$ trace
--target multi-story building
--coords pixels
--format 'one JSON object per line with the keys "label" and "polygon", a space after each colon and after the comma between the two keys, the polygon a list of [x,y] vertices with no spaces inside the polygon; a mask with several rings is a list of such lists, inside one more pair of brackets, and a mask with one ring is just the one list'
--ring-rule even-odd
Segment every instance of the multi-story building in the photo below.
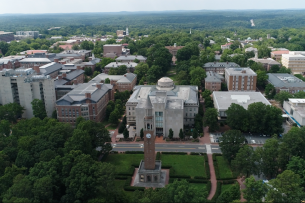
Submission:
{"label": "multi-story building", "polygon": [[34,68],[35,65],[41,66],[45,65],[49,63],[51,63],[51,61],[47,58],[25,58],[21,60],[20,61],[20,65],[25,68]]}
{"label": "multi-story building", "polygon": [[229,68],[225,69],[225,78],[227,85],[228,91],[256,91],[257,75],[251,68]]}
{"label": "multi-story building", "polygon": [[38,38],[39,36],[39,31],[17,31],[15,37],[20,39],[25,38]]}
{"label": "multi-story building", "polygon": [[106,109],[107,105],[110,100],[114,101],[114,91],[113,86],[109,84],[93,83],[85,83],[83,84],[79,84],[71,91],[56,101],[57,119],[61,122],[69,123],[75,126],[77,117],[81,116],[87,120],[91,120],[97,122],[102,122],[106,115]]}
{"label": "multi-story building", "polygon": [[207,89],[211,91],[220,91],[221,89],[221,83],[224,81],[224,77],[223,76],[212,71],[209,71],[205,74],[207,74],[207,77],[205,79],[205,89]]}
{"label": "multi-story building", "polygon": [[232,62],[208,62],[210,63],[205,63],[203,67],[204,68],[206,72],[211,71],[216,72],[214,73],[224,74],[226,68],[236,68],[241,67],[237,64]]}
{"label": "multi-story building", "polygon": [[20,63],[19,60],[9,59],[0,59],[0,70],[7,69],[14,69],[20,67]]}
{"label": "multi-story building", "polygon": [[267,105],[271,105],[269,101],[260,93],[262,92],[236,92],[230,91],[232,92],[220,91],[214,91],[212,95],[213,97],[214,105],[218,112],[218,119],[226,119],[226,116],[227,118],[226,112],[233,102],[234,103],[240,105],[246,109],[247,109],[250,104],[258,102],[261,102]]}
{"label": "multi-story building", "polygon": [[165,46],[165,48],[169,50],[169,51],[173,56],[172,61],[175,65],[175,63],[177,60],[176,56],[179,49],[181,49],[185,46],[177,46],[175,42],[174,46]]}
{"label": "multi-story building", "polygon": [[136,59],[140,61],[141,62],[146,62],[146,60],[147,58],[140,55],[124,55],[126,56],[121,56],[117,58],[116,59],[117,62],[124,62],[122,63],[134,62],[135,60]]}
{"label": "multi-story building", "polygon": [[108,74],[109,70],[112,68],[117,68],[124,65],[127,67],[127,72],[131,72],[133,73],[135,69],[135,68],[138,64],[134,62],[123,63],[119,62],[112,62],[110,63],[104,67],[104,73]]}
{"label": "multi-story building", "polygon": [[276,51],[272,51],[271,54],[271,58],[275,59],[277,61],[281,61],[283,53],[284,54],[289,54],[289,50],[278,50]]}
{"label": "multi-story building", "polygon": [[282,54],[282,59],[281,61],[283,66],[290,69],[293,74],[301,74],[305,73],[305,52],[297,51],[293,51],[295,52],[290,51],[289,54]]}
{"label": "multi-story building", "polygon": [[70,85],[74,84],[75,85],[79,84],[84,83],[84,71],[81,69],[77,69],[77,70],[67,73],[63,73],[57,77],[54,83],[55,86],[60,85]]}
{"label": "multi-story building", "polygon": [[61,69],[62,69],[62,65],[58,63],[52,62],[53,63],[49,63],[45,65],[39,67],[38,65],[34,65],[33,69],[37,72],[35,73],[41,74],[46,76],[48,75],[53,79],[54,79],[58,76]]}
{"label": "multi-story building", "polygon": [[124,30],[117,30],[116,32],[117,36],[122,35],[126,35],[126,31]]}
{"label": "multi-story building", "polygon": [[277,65],[280,67],[281,67],[281,64],[273,59],[271,58],[251,58],[248,60],[251,60],[256,62],[262,64],[267,71],[269,71],[272,66]]}
{"label": "multi-story building", "polygon": [[123,51],[122,52],[123,47],[122,44],[107,44],[103,46],[103,57],[111,58],[115,59],[113,58],[117,57],[121,56]]}
{"label": "multi-story building", "polygon": [[305,125],[305,99],[301,99],[293,98],[289,99],[287,100],[289,101],[284,101],[283,106],[284,110],[288,116],[288,122],[293,123],[291,124],[295,123],[300,127]]}
{"label": "multi-story building", "polygon": [[136,132],[139,136],[141,129],[146,129],[154,131],[158,135],[162,135],[167,138],[170,129],[172,129],[174,133],[174,137],[178,137],[180,129],[183,129],[187,125],[194,125],[194,120],[199,108],[198,95],[198,86],[185,86],[183,85],[179,86],[174,84],[173,80],[167,77],[163,77],[158,81],[157,85],[152,85],[136,86],[132,95],[126,104],[126,112],[127,124],[136,126]]}
{"label": "multi-story building", "polygon": [[284,73],[268,73],[268,83],[272,84],[275,88],[277,93],[284,91],[292,93],[292,94],[301,91],[305,91],[305,82],[298,78],[290,74]]}
{"label": "multi-story building", "polygon": [[108,78],[110,80],[110,84],[113,85],[113,89],[121,92],[126,90],[130,91],[133,90],[133,89],[136,84],[137,79],[137,75],[132,73],[127,73],[123,75],[110,75],[103,73],[102,73],[98,75],[90,81],[88,82],[91,83],[105,83],[105,80]]}
{"label": "multi-story building", "polygon": [[41,75],[37,75],[33,69],[29,68],[25,69],[10,70],[2,71],[0,75],[0,101],[2,105],[15,102],[26,108],[23,114],[23,118],[30,118],[34,117],[33,112],[32,106],[31,102],[35,99],[39,99],[43,101],[45,105],[46,112],[48,117],[51,117],[53,112],[55,109],[55,96],[54,83],[53,79],[49,76]]}
{"label": "multi-story building", "polygon": [[92,72],[96,71],[95,70],[96,64],[100,62],[102,60],[98,58],[93,57],[95,56],[94,55],[91,57],[89,57],[89,62],[82,62],[81,64],[84,68],[88,67],[92,69]]}
{"label": "multi-story building", "polygon": [[9,42],[14,40],[14,36],[13,32],[8,32],[0,31],[0,41],[2,41]]}

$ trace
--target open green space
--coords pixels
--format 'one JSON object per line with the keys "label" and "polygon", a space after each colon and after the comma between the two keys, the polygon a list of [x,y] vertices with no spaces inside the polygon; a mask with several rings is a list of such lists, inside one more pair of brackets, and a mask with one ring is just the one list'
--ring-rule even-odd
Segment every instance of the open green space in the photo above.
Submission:
{"label": "open green space", "polygon": [[162,154],[161,156],[162,164],[167,165],[171,165],[172,167],[169,172],[173,175],[188,175],[192,177],[197,176],[201,176],[206,177],[206,173],[204,164],[205,164],[204,158],[203,156],[183,155],[172,155]]}
{"label": "open green space", "polygon": [[192,183],[190,184],[198,189],[202,190],[206,189],[207,184],[205,183]]}
{"label": "open green space", "polygon": [[140,162],[143,158],[144,160],[144,154],[109,154],[105,161],[114,165],[116,170],[116,173],[123,173],[128,171],[132,165],[133,164],[140,164]]}
{"label": "open green space", "polygon": [[233,178],[233,175],[229,165],[227,161],[225,160],[224,160],[223,156],[216,156],[216,160],[218,165],[219,173],[221,179],[229,178]]}
{"label": "open green space", "polygon": [[116,124],[111,124],[105,128],[108,130],[115,130],[116,129],[118,125]]}
{"label": "open green space", "polygon": [[232,186],[235,184],[222,184],[221,189],[221,193],[222,193],[227,190]]}

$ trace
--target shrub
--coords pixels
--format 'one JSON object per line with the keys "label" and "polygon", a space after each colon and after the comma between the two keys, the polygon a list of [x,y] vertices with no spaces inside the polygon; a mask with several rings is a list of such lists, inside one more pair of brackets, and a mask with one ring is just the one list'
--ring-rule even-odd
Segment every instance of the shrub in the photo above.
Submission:
{"label": "shrub", "polygon": [[161,168],[164,169],[171,169],[173,167],[170,165],[164,165],[162,164]]}
{"label": "shrub", "polygon": [[162,152],[162,154],[166,154],[179,155],[187,155],[187,153],[185,152]]}
{"label": "shrub", "polygon": [[180,178],[185,179],[189,179],[192,177],[185,175],[171,175],[170,173],[170,178]]}
{"label": "shrub", "polygon": [[222,183],[221,182],[217,182],[217,188],[214,196],[211,201],[215,202],[217,200],[221,193],[221,189]]}
{"label": "shrub", "polygon": [[118,151],[113,151],[109,152],[112,154],[118,154]]}
{"label": "shrub", "polygon": [[157,160],[161,160],[161,156],[160,152],[157,152],[156,159]]}
{"label": "shrub", "polygon": [[131,166],[127,172],[123,172],[116,174],[119,176],[133,176],[135,168],[134,166]]}
{"label": "shrub", "polygon": [[208,193],[208,195],[209,195],[211,188],[211,181],[208,181],[207,184],[206,189]]}
{"label": "shrub", "polygon": [[124,180],[128,179],[128,176],[115,176],[115,179]]}
{"label": "shrub", "polygon": [[208,157],[206,153],[203,154],[205,161],[205,168],[207,179],[210,179],[210,169],[208,159]]}
{"label": "shrub", "polygon": [[190,155],[199,155],[200,153],[191,152]]}
{"label": "shrub", "polygon": [[124,189],[126,191],[137,191],[135,190],[144,191],[145,189],[145,187],[139,187],[129,186],[125,186]]}
{"label": "shrub", "polygon": [[144,154],[144,152],[142,151],[126,151],[125,154]]}
{"label": "shrub", "polygon": [[118,134],[119,132],[120,134],[124,132],[125,126],[125,124],[124,126],[122,122],[118,130]]}
{"label": "shrub", "polygon": [[200,176],[194,176],[194,179],[208,179],[206,177]]}
{"label": "shrub", "polygon": [[208,180],[198,179],[189,179],[189,182],[192,183],[205,183],[210,182]]}

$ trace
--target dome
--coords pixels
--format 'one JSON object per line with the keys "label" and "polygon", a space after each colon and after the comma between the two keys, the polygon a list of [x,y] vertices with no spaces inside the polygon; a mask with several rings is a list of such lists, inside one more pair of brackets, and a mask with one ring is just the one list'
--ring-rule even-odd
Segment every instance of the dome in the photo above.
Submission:
{"label": "dome", "polygon": [[173,80],[168,77],[162,77],[162,78],[158,80],[157,87],[157,89],[162,90],[172,90],[174,88],[174,84]]}

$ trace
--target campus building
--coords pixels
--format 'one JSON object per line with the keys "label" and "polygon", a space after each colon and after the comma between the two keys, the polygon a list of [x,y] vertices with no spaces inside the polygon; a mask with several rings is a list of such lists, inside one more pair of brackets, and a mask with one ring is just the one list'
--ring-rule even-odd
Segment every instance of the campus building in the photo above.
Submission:
{"label": "campus building", "polygon": [[173,55],[172,60],[173,63],[174,65],[177,60],[176,56],[179,49],[181,49],[185,46],[177,46],[175,42],[174,46],[165,46],[165,48],[169,50],[169,51],[172,55],[172,57]]}
{"label": "campus building", "polygon": [[251,69],[249,68],[228,68],[226,69],[225,70],[225,78],[227,85],[228,91],[256,91],[257,74]]}
{"label": "campus building", "polygon": [[276,89],[276,93],[278,93],[282,91],[285,91],[293,94],[300,91],[305,91],[305,82],[302,80],[290,74],[286,73],[268,73],[268,83],[272,84],[275,88]]}
{"label": "campus building", "polygon": [[0,41],[2,41],[9,42],[14,40],[14,36],[13,32],[8,32],[0,31]]}
{"label": "campus building", "polygon": [[203,67],[204,68],[206,72],[211,71],[212,71],[219,74],[224,74],[226,68],[236,68],[240,67],[239,65],[233,62],[207,62],[209,63],[205,63]]}
{"label": "campus building", "polygon": [[221,83],[224,81],[224,77],[223,76],[212,71],[209,71],[205,74],[207,74],[207,77],[205,79],[205,89],[212,91],[220,91],[221,89]]}
{"label": "campus building", "polygon": [[107,105],[110,100],[114,101],[114,91],[113,86],[109,84],[93,83],[86,83],[82,84],[79,84],[71,91],[56,101],[57,119],[61,122],[69,123],[75,126],[77,117],[82,116],[84,119],[99,122],[103,121],[106,115],[106,109]]}
{"label": "campus building", "polygon": [[272,66],[276,65],[280,67],[281,67],[281,64],[273,59],[271,58],[252,58],[248,59],[251,60],[257,63],[259,63],[263,65],[267,72],[268,71],[270,70]]}
{"label": "campus building", "polygon": [[38,75],[33,69],[29,68],[28,69],[4,70],[0,72],[0,101],[2,105],[15,102],[19,104],[25,108],[25,110],[22,117],[28,119],[34,117],[33,112],[32,106],[31,102],[35,99],[39,99],[43,101],[45,105],[46,112],[48,117],[51,117],[53,112],[55,109],[55,96],[54,83],[53,79],[49,76],[43,75]]}
{"label": "campus building", "polygon": [[[180,129],[183,129],[185,125],[193,126],[195,117],[198,112],[199,105],[198,98],[198,86],[193,86],[175,85],[173,81],[167,77],[159,78],[157,85],[152,85],[136,86],[132,95],[126,104],[126,112],[127,124],[136,126],[136,131],[137,135],[140,135],[140,129],[152,130],[158,135],[162,135],[167,138],[170,129],[172,129],[174,133],[174,137],[178,137]],[[149,123],[149,126],[146,124]]]}
{"label": "campus building", "polygon": [[110,63],[104,67],[104,73],[108,74],[109,70],[112,68],[116,69],[117,68],[124,65],[127,67],[127,72],[131,72],[133,73],[135,69],[135,68],[138,64],[134,62],[120,63],[122,62],[112,62]]}
{"label": "campus building", "polygon": [[261,102],[267,105],[271,105],[269,101],[259,92],[235,92],[231,91],[231,92],[218,91],[214,91],[212,95],[213,96],[214,106],[217,109],[218,113],[218,118],[221,119],[226,119],[227,115],[226,116],[226,112],[233,102],[234,103],[240,105],[246,109],[247,109],[249,105],[257,102]]}
{"label": "campus building", "polygon": [[147,58],[140,55],[124,55],[126,56],[121,56],[115,59],[118,62],[128,63],[129,62],[134,62],[135,60],[136,59],[140,61],[141,62],[146,62],[146,60]]}
{"label": "campus building", "polygon": [[305,125],[305,99],[289,99],[288,101],[284,101],[283,106],[284,110],[288,116],[288,121],[293,124],[294,123],[295,123],[300,127]]}
{"label": "campus building", "polygon": [[290,69],[293,74],[301,74],[305,73],[305,52],[303,51],[293,51],[295,52],[290,51],[289,54],[282,54],[282,61],[281,61],[283,66]]}

